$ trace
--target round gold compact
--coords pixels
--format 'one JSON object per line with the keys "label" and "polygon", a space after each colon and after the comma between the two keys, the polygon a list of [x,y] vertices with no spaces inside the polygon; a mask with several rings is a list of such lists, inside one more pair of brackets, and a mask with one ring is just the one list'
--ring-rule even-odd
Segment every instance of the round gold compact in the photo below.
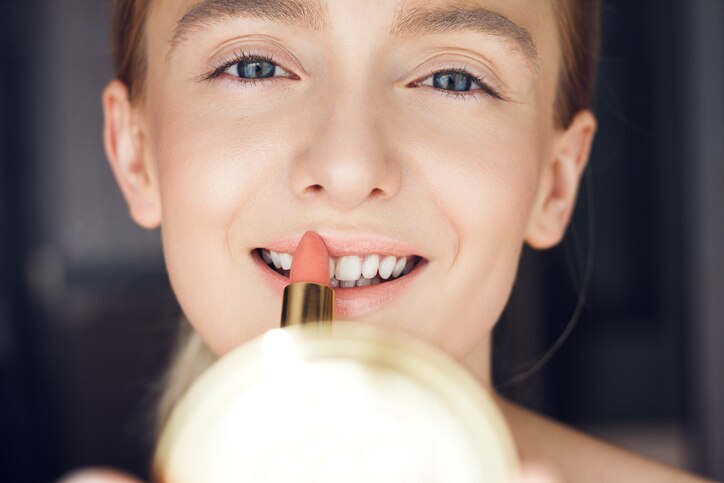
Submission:
{"label": "round gold compact", "polygon": [[519,464],[512,440],[502,416],[490,395],[461,367],[442,352],[414,339],[377,328],[344,322],[335,324],[308,324],[275,329],[227,354],[202,375],[176,408],[161,436],[154,460],[154,481],[159,483],[294,482],[334,483],[345,482],[456,482],[510,482]]}

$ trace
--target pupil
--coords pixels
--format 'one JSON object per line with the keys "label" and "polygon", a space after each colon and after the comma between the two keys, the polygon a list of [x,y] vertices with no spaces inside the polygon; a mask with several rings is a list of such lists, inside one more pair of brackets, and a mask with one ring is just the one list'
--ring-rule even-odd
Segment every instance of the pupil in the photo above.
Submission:
{"label": "pupil", "polygon": [[245,61],[239,63],[237,66],[238,73],[240,77],[251,79],[264,78],[272,77],[275,70],[275,66],[273,63],[266,61]]}
{"label": "pupil", "polygon": [[433,79],[434,87],[447,90],[462,91],[470,90],[472,86],[472,78],[467,74],[456,72],[449,72],[445,73],[436,73]]}

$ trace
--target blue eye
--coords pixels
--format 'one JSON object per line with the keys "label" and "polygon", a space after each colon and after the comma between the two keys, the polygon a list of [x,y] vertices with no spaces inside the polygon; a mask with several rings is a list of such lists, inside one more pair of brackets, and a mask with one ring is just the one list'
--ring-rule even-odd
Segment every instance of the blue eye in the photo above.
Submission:
{"label": "blue eye", "polygon": [[[240,82],[253,84],[262,83],[267,79],[278,77],[298,80],[299,78],[285,70],[276,63],[272,57],[246,52],[234,52],[231,57],[226,59],[210,73],[204,76],[205,80],[215,79],[226,73]],[[417,87],[422,86],[433,87],[438,92],[460,98],[476,98],[481,95],[488,95],[496,99],[505,100],[502,96],[486,82],[485,78],[477,76],[462,67],[434,72],[423,81],[412,84]]]}
{"label": "blue eye", "polygon": [[438,72],[433,75],[433,80],[432,85],[437,88],[447,90],[451,90],[459,92],[462,91],[470,91],[474,83],[473,77],[471,75],[460,72]]}
{"label": "blue eye", "polygon": [[294,76],[281,67],[270,57],[263,55],[258,55],[245,52],[234,52],[231,57],[226,59],[210,73],[203,78],[209,80],[217,78],[224,74],[228,74],[242,82],[262,82],[266,79],[277,77],[293,78]]}
{"label": "blue eye", "polygon": [[264,60],[245,60],[247,61],[238,62],[227,69],[228,73],[234,74],[241,78],[250,79],[256,79],[273,77],[277,68],[277,67],[274,63]]}
{"label": "blue eye", "polygon": [[461,98],[472,98],[482,95],[488,95],[496,99],[503,100],[502,96],[486,82],[485,78],[476,76],[465,69],[459,68],[449,69],[435,72],[422,81],[415,84],[417,86],[425,86],[432,87],[441,93]]}

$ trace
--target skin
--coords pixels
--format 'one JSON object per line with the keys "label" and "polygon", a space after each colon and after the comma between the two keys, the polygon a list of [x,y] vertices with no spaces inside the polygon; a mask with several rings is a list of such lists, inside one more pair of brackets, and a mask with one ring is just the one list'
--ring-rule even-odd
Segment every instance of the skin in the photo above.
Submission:
{"label": "skin", "polygon": [[[560,52],[550,8],[537,2],[482,2],[530,29],[542,60],[537,71],[512,47],[495,38],[471,33],[395,39],[387,35],[396,4],[379,0],[375,8],[364,7],[370,2],[329,2],[330,31],[314,34],[259,20],[231,20],[194,32],[169,56],[170,42],[177,21],[194,2],[162,0],[153,3],[148,24],[148,80],[143,100],[129,106],[124,85],[114,81],[103,96],[107,114],[106,142],[110,160],[134,219],[144,228],[161,227],[170,280],[186,315],[212,349],[220,355],[278,324],[279,299],[259,280],[249,252],[287,234],[312,229],[322,233],[380,232],[409,242],[430,262],[414,288],[363,320],[367,323],[395,326],[431,342],[462,361],[488,385],[489,335],[507,300],[524,241],[542,249],[560,241],[570,216],[595,129],[593,114],[583,111],[567,131],[557,131],[553,124],[553,103]],[[211,82],[198,80],[236,47],[269,53],[302,80],[276,79],[259,86],[242,86],[229,76]],[[430,87],[410,88],[406,84],[427,77],[431,68],[452,68],[461,64],[486,74],[509,101],[501,101],[479,94],[465,103]],[[542,15],[546,23],[532,21]]]}
{"label": "skin", "polygon": [[[131,103],[125,84],[113,80],[103,93],[106,151],[134,221],[148,229],[160,227],[171,283],[186,316],[213,351],[220,355],[278,325],[280,299],[261,280],[249,252],[283,236],[307,230],[343,235],[372,231],[391,235],[412,244],[429,263],[413,286],[379,310],[361,318],[361,322],[394,327],[440,347],[467,367],[486,386],[490,386],[490,334],[509,296],[523,243],[545,250],[559,243],[569,222],[596,128],[595,116],[581,110],[564,130],[554,125],[554,102],[561,58],[552,3],[535,0],[477,0],[472,3],[500,13],[527,29],[537,47],[536,67],[508,40],[472,32],[398,37],[387,34],[399,2],[384,0],[328,0],[328,28],[317,33],[257,19],[229,19],[192,32],[170,53],[175,24],[195,2],[186,0],[158,0],[153,3],[147,23],[148,75],[143,97]],[[685,481],[687,477],[598,442],[499,399],[523,458],[550,462],[565,480],[575,481]],[[236,48],[272,55],[278,66],[293,74],[250,87],[228,74],[210,81],[199,80]],[[411,87],[411,82],[428,80],[433,72],[461,66],[487,79],[504,101],[476,91],[463,101],[430,86]],[[521,481],[555,481],[557,477],[533,467]],[[426,0],[423,5],[445,5],[445,0]]]}

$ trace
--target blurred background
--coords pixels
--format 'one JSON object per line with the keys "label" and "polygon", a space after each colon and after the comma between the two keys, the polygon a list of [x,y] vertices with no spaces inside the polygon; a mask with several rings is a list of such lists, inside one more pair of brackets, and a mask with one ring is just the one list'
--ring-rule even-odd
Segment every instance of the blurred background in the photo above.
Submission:
{"label": "blurred background", "polygon": [[[544,252],[525,251],[511,301],[496,332],[495,379],[501,393],[607,440],[675,465],[724,481],[724,73],[724,2],[720,0],[604,0],[603,51],[597,102],[600,130],[571,231],[561,247]],[[146,476],[152,443],[146,436],[158,378],[174,340],[180,314],[165,275],[158,232],[145,232],[132,224],[102,152],[100,92],[112,75],[107,37],[109,2],[96,0],[0,0],[0,403],[0,482],[46,482],[77,466],[112,465]],[[571,334],[552,358],[546,354],[567,333]]]}

